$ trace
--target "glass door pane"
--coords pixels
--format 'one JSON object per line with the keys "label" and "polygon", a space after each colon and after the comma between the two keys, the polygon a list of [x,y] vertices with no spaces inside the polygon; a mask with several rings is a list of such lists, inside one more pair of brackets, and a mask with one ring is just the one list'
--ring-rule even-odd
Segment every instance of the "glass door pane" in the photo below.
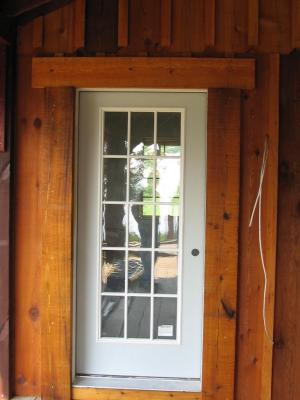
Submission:
{"label": "glass door pane", "polygon": [[182,112],[162,109],[147,109],[133,109],[111,110],[102,109],[103,130],[100,160],[102,164],[100,213],[101,217],[101,238],[99,250],[101,262],[99,294],[98,340],[141,340],[146,341],[177,340],[180,323],[178,308],[180,301],[181,236],[180,219],[182,204],[181,198],[182,178]]}

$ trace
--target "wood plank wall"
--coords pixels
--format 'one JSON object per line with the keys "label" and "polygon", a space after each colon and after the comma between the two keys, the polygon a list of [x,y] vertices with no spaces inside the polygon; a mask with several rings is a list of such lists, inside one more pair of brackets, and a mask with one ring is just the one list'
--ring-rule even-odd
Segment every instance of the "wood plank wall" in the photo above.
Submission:
{"label": "wood plank wall", "polygon": [[300,54],[282,58],[281,83],[281,96],[280,100],[281,112],[279,158],[278,234],[277,263],[276,296],[275,331],[276,345],[274,351],[273,395],[272,400],[298,400],[300,396],[300,306],[300,225],[299,221],[300,215],[300,90]]}
{"label": "wood plank wall", "polygon": [[[128,19],[128,46],[118,48],[118,0],[87,0],[86,19],[78,11],[83,4],[76,0],[74,3],[19,28],[17,109],[15,210],[16,216],[14,306],[14,348],[13,393],[22,396],[39,395],[41,391],[40,365],[41,353],[41,299],[40,295],[42,259],[41,230],[48,180],[47,148],[43,140],[45,119],[45,95],[43,90],[31,88],[31,58],[33,54],[124,55],[176,55],[180,56],[219,55],[225,56],[248,52],[248,54],[281,52],[286,53],[292,50],[298,42],[297,24],[292,16],[292,7],[296,1],[277,0],[275,5],[269,0],[259,0],[257,9],[245,0],[216,0],[213,8],[210,1],[200,0],[170,0],[171,12],[169,46],[161,39],[166,37],[166,32],[161,32],[161,0],[129,0]],[[247,225],[259,178],[259,171],[265,134],[270,136],[270,163],[267,175],[264,201],[270,207],[265,222],[266,230],[264,235],[270,235],[271,244],[275,244],[276,220],[276,158],[278,109],[278,56],[257,56],[258,89],[253,92],[245,91],[242,98],[242,136],[241,159],[242,170],[240,243],[238,325],[237,345],[238,351],[237,362],[236,399],[241,400],[270,400],[270,373],[272,354],[264,336],[261,314],[261,298],[262,276],[257,255],[257,225],[249,232]],[[275,253],[271,251],[267,256],[271,276],[268,300],[268,315],[272,314],[274,283]],[[81,34],[74,35],[75,29],[80,29]],[[210,24],[205,19],[208,15]]]}
{"label": "wood plank wall", "polygon": [[6,111],[5,113],[6,107],[6,46],[0,44],[0,152],[3,152],[5,149],[5,123]]}
{"label": "wood plank wall", "polygon": [[9,329],[10,331],[9,298],[9,220],[10,198],[10,156],[8,152],[1,152],[0,155],[0,232],[0,305],[0,398],[4,400],[9,400],[10,396],[9,383],[9,368],[10,364],[9,359]]}

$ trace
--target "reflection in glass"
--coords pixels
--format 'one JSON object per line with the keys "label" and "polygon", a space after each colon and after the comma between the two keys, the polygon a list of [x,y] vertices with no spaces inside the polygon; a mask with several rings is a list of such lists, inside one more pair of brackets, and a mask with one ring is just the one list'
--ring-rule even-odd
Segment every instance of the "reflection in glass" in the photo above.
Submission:
{"label": "reflection in glass", "polygon": [[127,161],[126,159],[110,158],[105,158],[103,161],[103,201],[126,201],[126,193]]}
{"label": "reflection in glass", "polygon": [[159,155],[166,156],[180,156],[180,144],[181,121],[181,114],[178,112],[157,112],[157,140]]}
{"label": "reflection in glass", "polygon": [[108,204],[103,205],[102,224],[102,245],[106,247],[124,247],[126,243],[126,206],[122,205]]}
{"label": "reflection in glass", "polygon": [[124,292],[125,286],[125,251],[106,250],[102,252],[101,273],[101,284],[102,292]]}
{"label": "reflection in glass", "polygon": [[150,338],[150,299],[143,297],[128,297],[128,321],[127,338]]}
{"label": "reflection in glass", "polygon": [[177,298],[164,298],[154,298],[154,307],[153,330],[153,339],[161,339],[165,340],[176,339],[177,311]]}
{"label": "reflection in glass", "polygon": [[156,195],[157,201],[166,202],[170,202],[174,204],[179,204],[180,192],[180,159],[170,159],[164,158],[157,160],[156,173]]}
{"label": "reflection in glass", "polygon": [[130,201],[147,202],[152,201],[153,197],[153,182],[154,164],[153,160],[148,159],[130,158],[130,180],[129,199]]}
{"label": "reflection in glass", "polygon": [[156,253],[155,259],[154,280],[154,293],[173,294],[177,294],[178,266],[178,258],[176,253],[164,252]]}
{"label": "reflection in glass", "polygon": [[154,153],[154,112],[131,112],[131,127],[130,150],[131,155],[149,155]]}
{"label": "reflection in glass", "polygon": [[124,337],[124,297],[118,296],[102,296],[101,313],[101,337]]}
{"label": "reflection in glass", "polygon": [[156,241],[155,246],[161,248],[175,249],[178,247],[179,225],[179,207],[174,205],[160,205],[156,207],[156,219],[155,217],[156,225]]}
{"label": "reflection in glass", "polygon": [[104,154],[117,155],[127,155],[127,146],[128,112],[104,112],[104,129],[103,152]]}
{"label": "reflection in glass", "polygon": [[141,205],[131,205],[129,213],[129,233],[128,235],[129,247],[133,247],[152,248],[152,225],[153,205],[143,204]]}
{"label": "reflection in glass", "polygon": [[151,288],[151,251],[130,251],[128,254],[128,292],[133,293],[149,293]]}

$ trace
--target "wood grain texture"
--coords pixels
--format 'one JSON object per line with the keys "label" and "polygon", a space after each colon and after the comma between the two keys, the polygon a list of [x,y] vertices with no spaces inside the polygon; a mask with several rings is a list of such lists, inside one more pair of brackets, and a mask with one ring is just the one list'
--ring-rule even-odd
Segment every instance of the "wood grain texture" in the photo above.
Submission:
{"label": "wood grain texture", "polygon": [[0,152],[1,152],[5,151],[5,128],[6,106],[6,46],[0,44]]}
{"label": "wood grain texture", "polygon": [[198,53],[204,51],[206,46],[205,41],[205,34],[204,30],[205,22],[205,12],[204,5],[202,0],[191,0],[187,2],[183,0],[172,0],[172,42],[169,51],[171,53],[179,54],[181,53],[190,55],[194,52]]}
{"label": "wood grain texture", "polygon": [[118,47],[127,47],[128,45],[128,31],[129,27],[128,16],[128,9],[129,5],[128,4],[128,0],[118,0]]}
{"label": "wood grain texture", "polygon": [[129,0],[129,34],[130,42],[128,48],[120,51],[120,54],[142,54],[155,52],[160,49],[161,31],[160,33],[161,26],[160,22],[161,14],[161,0]]}
{"label": "wood grain texture", "polygon": [[248,22],[247,17],[247,0],[243,1],[237,0],[216,0],[215,44],[213,50],[219,52],[225,53],[228,55],[235,53],[245,52],[248,48],[247,39]]}
{"label": "wood grain texture", "polygon": [[74,58],[44,57],[46,58],[33,58],[32,71],[32,81],[33,87],[82,87],[91,88],[95,87],[110,88],[177,88],[186,89],[217,88],[245,88],[252,89],[255,85],[255,64],[253,59],[223,59],[169,58],[129,58],[125,57],[95,58],[88,57]]}
{"label": "wood grain texture", "polygon": [[17,118],[16,123],[14,178],[14,259],[12,295],[12,300],[14,305],[13,322],[14,327],[12,353],[12,390],[15,395],[21,396],[40,395],[41,343],[40,319],[41,311],[41,272],[42,268],[41,255],[41,219],[44,200],[44,183],[42,179],[42,173],[44,166],[41,159],[44,151],[40,141],[43,136],[44,113],[43,102],[43,90],[37,89],[32,89],[30,76],[31,72],[31,56],[33,49],[33,22],[19,28],[17,80],[18,91],[16,109]]}
{"label": "wood grain texture", "polygon": [[212,399],[207,397],[201,393],[197,393],[165,392],[149,391],[131,390],[109,390],[105,389],[85,388],[72,388],[72,400],[120,400],[120,398],[126,400],[169,400],[173,399],[178,400],[199,400]]}
{"label": "wood grain texture", "polygon": [[260,53],[282,53],[284,54],[289,53],[292,49],[292,8],[291,10],[292,2],[290,1],[278,0],[274,2],[271,0],[260,0],[260,24],[259,28],[260,36],[259,45],[256,47],[256,51]]}
{"label": "wood grain texture", "polygon": [[233,399],[234,374],[235,366],[234,358],[235,350],[237,267],[238,239],[239,193],[240,137],[240,92],[236,90],[210,90],[208,101],[208,154],[207,159],[206,232],[204,326],[203,385],[203,392],[215,399]]}
{"label": "wood grain texture", "polygon": [[292,18],[292,22],[291,20],[292,26],[292,47],[295,48],[300,48],[300,22],[299,24],[300,18],[300,1],[298,0],[292,0],[291,12]]}
{"label": "wood grain texture", "polygon": [[73,31],[74,29],[73,36],[73,50],[81,49],[84,48],[85,44],[85,37],[86,15],[86,0],[75,0],[74,2]]}
{"label": "wood grain texture", "polygon": [[43,25],[44,21],[43,20],[43,16],[41,16],[33,20],[33,41],[32,45],[33,49],[39,49],[43,47]]}
{"label": "wood grain texture", "polygon": [[161,46],[164,47],[170,47],[172,39],[171,36],[172,32],[171,28],[172,20],[172,0],[162,0],[161,3]]}
{"label": "wood grain texture", "polygon": [[248,45],[252,47],[258,45],[259,33],[259,0],[248,0]]}
{"label": "wood grain texture", "polygon": [[300,88],[300,79],[299,75],[300,61],[299,54],[282,57],[281,66],[281,94],[280,98],[281,110],[279,149],[278,225],[277,264],[275,324],[274,334],[276,342],[274,349],[273,380],[272,400],[297,400],[300,395],[300,367],[299,363],[300,355],[300,323],[299,319],[300,307],[300,294],[299,290],[300,284],[300,273],[299,269],[300,255],[300,227],[299,223],[300,207],[300,161],[299,157],[300,147],[300,124],[299,120],[300,106],[299,92]]}
{"label": "wood grain texture", "polygon": [[118,48],[118,0],[87,0],[86,7],[86,49],[90,52],[116,52]]}
{"label": "wood grain texture", "polygon": [[9,237],[10,233],[9,226],[10,204],[10,154],[2,152],[0,155],[0,235],[0,398],[4,400],[10,400],[10,373],[9,375],[10,365],[9,354],[10,342],[9,333],[10,329],[9,278],[10,271],[9,264],[9,248],[10,242]]}
{"label": "wood grain texture", "polygon": [[[74,16],[75,12],[74,8],[74,4],[78,4],[73,2],[65,7],[58,9],[44,16],[44,51],[52,53],[71,53],[75,50],[73,45],[76,44],[75,37],[72,35],[75,29],[74,22]],[[81,25],[78,29],[82,30]]]}
{"label": "wood grain texture", "polygon": [[46,173],[48,177],[45,199],[42,228],[42,289],[43,293],[42,300],[41,353],[41,393],[43,399],[54,399],[69,400],[71,396],[71,333],[72,327],[71,314],[72,292],[72,196],[73,180],[73,141],[75,92],[71,89],[46,89],[45,96],[45,124],[43,141],[45,162],[48,166]]}
{"label": "wood grain texture", "polygon": [[215,0],[204,0],[204,7],[205,11],[204,16],[205,14],[204,23],[204,28],[205,34],[204,32],[206,46],[213,47],[215,43],[215,32],[216,28],[215,24],[216,20],[216,7]]}
{"label": "wood grain texture", "polygon": [[254,91],[244,92],[242,107],[242,143],[241,150],[243,154],[241,168],[241,203],[239,245],[239,296],[238,307],[239,311],[238,326],[236,384],[236,400],[243,400],[267,400],[271,399],[272,345],[264,333],[262,313],[263,289],[264,283],[258,244],[258,232],[257,215],[250,230],[249,225],[250,217],[258,189],[265,138],[269,137],[269,157],[264,181],[262,201],[262,238],[265,261],[268,277],[268,286],[266,312],[268,328],[272,335],[273,330],[274,308],[274,295],[276,260],[277,179],[278,128],[279,80],[279,57],[275,55],[257,57],[257,87]]}

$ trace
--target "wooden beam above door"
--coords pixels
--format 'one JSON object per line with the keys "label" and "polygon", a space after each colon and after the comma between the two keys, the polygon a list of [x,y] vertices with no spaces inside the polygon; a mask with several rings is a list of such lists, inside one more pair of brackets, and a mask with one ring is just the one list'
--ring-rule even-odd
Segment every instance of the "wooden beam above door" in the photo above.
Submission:
{"label": "wooden beam above door", "polygon": [[32,84],[34,88],[53,87],[117,88],[148,88],[177,89],[226,88],[249,89],[255,88],[255,60],[251,59],[211,58],[191,58],[121,57],[43,57],[32,59]]}

